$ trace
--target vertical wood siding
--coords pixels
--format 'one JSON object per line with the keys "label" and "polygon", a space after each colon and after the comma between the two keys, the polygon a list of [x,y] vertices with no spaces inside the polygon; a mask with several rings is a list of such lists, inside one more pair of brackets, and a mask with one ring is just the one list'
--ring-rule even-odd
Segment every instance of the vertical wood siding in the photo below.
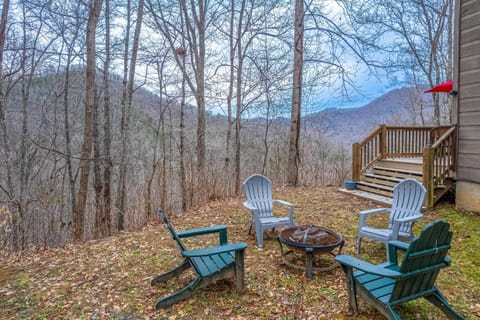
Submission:
{"label": "vertical wood siding", "polygon": [[457,7],[456,28],[455,72],[454,79],[456,90],[458,90],[454,107],[456,111],[454,118],[458,126],[458,140],[457,179],[461,181],[470,181],[480,183],[480,1],[476,0],[456,0]]}

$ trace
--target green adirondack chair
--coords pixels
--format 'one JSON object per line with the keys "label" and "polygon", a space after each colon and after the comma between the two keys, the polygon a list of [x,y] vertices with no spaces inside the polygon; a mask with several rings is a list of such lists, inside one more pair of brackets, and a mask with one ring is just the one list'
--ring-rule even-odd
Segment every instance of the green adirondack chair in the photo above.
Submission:
{"label": "green adirondack chair", "polygon": [[[219,225],[176,232],[173,228],[163,211],[159,210],[159,214],[165,223],[172,237],[176,242],[179,247],[184,260],[179,266],[167,272],[154,277],[151,281],[152,286],[165,282],[170,279],[176,278],[185,270],[192,268],[195,274],[195,279],[182,289],[159,300],[156,304],[156,309],[167,308],[174,304],[191,297],[193,291],[222,279],[235,277],[235,284],[237,293],[241,294],[245,291],[244,276],[244,254],[247,244],[245,243],[233,243],[229,244],[227,238],[227,229],[226,225]],[[182,238],[193,237],[213,233],[218,233],[219,237],[219,245],[213,247],[191,250],[187,250],[181,240]]]}
{"label": "green adirondack chair", "polygon": [[[394,306],[423,297],[442,310],[449,319],[464,319],[464,317],[452,308],[440,292],[434,285],[440,269],[450,265],[450,260],[446,253],[449,249],[452,236],[448,223],[441,221],[437,221],[424,227],[419,237],[417,237],[409,244],[398,241],[392,241],[388,242],[389,261],[377,265],[373,265],[357,258],[345,255],[340,255],[335,258],[341,265],[346,274],[349,294],[349,305],[354,313],[358,315],[357,294],[371,304],[388,319],[400,319],[398,313],[394,310]],[[402,263],[398,266],[398,250],[404,251]]]}

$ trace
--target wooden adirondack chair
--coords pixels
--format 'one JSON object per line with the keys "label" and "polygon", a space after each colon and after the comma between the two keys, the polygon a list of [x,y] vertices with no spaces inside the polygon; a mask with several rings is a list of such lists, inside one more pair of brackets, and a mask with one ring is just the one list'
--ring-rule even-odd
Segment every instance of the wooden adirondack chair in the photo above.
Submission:
{"label": "wooden adirondack chair", "polygon": [[[272,229],[287,226],[293,226],[294,224],[293,220],[294,208],[293,204],[282,200],[272,199],[272,182],[266,177],[260,174],[254,174],[247,178],[243,183],[243,187],[247,200],[242,205],[252,213],[252,220],[249,232],[250,235],[252,226],[255,225],[257,244],[259,248],[263,248],[263,234],[266,229]],[[288,216],[274,216],[273,205],[275,203],[276,203],[289,208]]]}
{"label": "wooden adirondack chair", "polygon": [[[388,243],[389,255],[389,261],[385,263],[374,265],[351,256],[340,255],[335,258],[341,264],[346,275],[349,294],[349,304],[354,313],[358,315],[357,294],[370,303],[388,319],[401,319],[393,307],[400,304],[423,297],[443,311],[449,319],[464,319],[464,317],[452,308],[440,292],[434,285],[438,274],[441,269],[450,265],[450,260],[446,253],[449,249],[452,236],[448,223],[441,221],[437,221],[432,224],[428,224],[422,231],[419,237],[414,239],[409,245],[399,241],[392,241]],[[399,266],[398,264],[397,250],[405,251],[402,262]]]}
{"label": "wooden adirondack chair", "polygon": [[[233,243],[229,244],[227,238],[227,227],[224,225],[218,225],[209,227],[192,229],[179,232],[175,232],[165,214],[159,209],[159,214],[165,223],[172,237],[176,242],[179,247],[184,260],[179,266],[172,270],[157,276],[151,280],[151,285],[153,286],[173,278],[177,278],[183,271],[192,268],[196,276],[195,279],[182,289],[174,293],[163,298],[156,303],[156,310],[166,308],[182,300],[188,299],[192,294],[194,290],[216,282],[218,280],[235,277],[236,290],[239,294],[244,292],[245,288],[244,279],[244,252],[247,246],[247,243]],[[187,250],[181,240],[182,238],[193,237],[213,233],[219,233],[219,245],[212,247],[193,250]]]}
{"label": "wooden adirondack chair", "polygon": [[[407,241],[413,238],[412,228],[415,221],[422,218],[421,210],[425,197],[426,189],[421,183],[414,179],[409,178],[401,181],[393,188],[393,202],[391,208],[382,208],[363,211],[359,212],[360,218],[357,243],[357,254],[360,254],[361,244],[362,237],[365,237],[382,242],[386,244],[391,240],[398,240]],[[384,229],[380,229],[371,227],[366,224],[366,216],[380,213],[389,213],[389,218],[388,227]]]}

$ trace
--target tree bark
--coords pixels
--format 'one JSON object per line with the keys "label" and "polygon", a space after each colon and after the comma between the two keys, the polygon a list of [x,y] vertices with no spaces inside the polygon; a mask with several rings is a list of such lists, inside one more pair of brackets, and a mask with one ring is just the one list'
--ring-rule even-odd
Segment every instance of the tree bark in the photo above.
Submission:
{"label": "tree bark", "polygon": [[294,48],[293,88],[290,131],[289,154],[287,172],[287,184],[291,186],[298,186],[298,174],[299,158],[301,113],[302,93],[302,82],[303,60],[303,44],[304,22],[304,15],[303,0],[296,0],[295,11],[295,25]]}
{"label": "tree bark", "polygon": [[245,8],[245,0],[243,0],[240,8],[238,21],[236,41],[237,53],[237,64],[236,87],[236,108],[235,131],[235,195],[239,195],[241,191],[241,122],[243,105],[242,96],[242,79],[244,56],[242,44],[242,35],[243,19]]}
{"label": "tree bark", "polygon": [[80,179],[77,202],[73,212],[73,238],[76,242],[82,240],[84,231],[86,202],[87,202],[89,176],[90,168],[90,159],[92,151],[93,137],[93,124],[95,97],[95,78],[96,74],[95,65],[96,58],[95,33],[98,20],[102,6],[102,0],[92,0],[89,10],[89,15],[87,25],[86,43],[87,47],[87,61],[85,85],[86,94],[85,99],[85,113],[84,136],[81,155],[80,166]]}
{"label": "tree bark", "polygon": [[[3,59],[4,61],[4,50],[6,39],[7,24],[10,2],[9,0],[4,0],[2,8],[2,13],[0,23],[0,133],[2,137],[1,141],[3,145],[4,152],[3,152],[5,159],[5,163],[10,163],[9,159],[10,157],[10,147],[8,141],[8,134],[6,119],[6,108],[4,88]],[[8,164],[6,170],[7,185],[4,189],[8,189],[7,192],[11,195],[8,197],[12,197],[13,192],[13,188],[12,175]]]}
{"label": "tree bark", "polygon": [[[125,111],[122,132],[122,145],[121,178],[121,183],[119,186],[119,205],[117,205],[118,213],[118,230],[125,230],[125,204],[127,195],[126,192],[127,157],[129,140],[129,129],[132,104],[134,81],[137,58],[144,8],[144,0],[139,0],[138,4],[137,17],[133,40],[129,66],[128,71],[128,78],[126,87],[124,107]],[[125,60],[128,55],[128,48],[126,48],[125,55]]]}
{"label": "tree bark", "polygon": [[103,212],[105,216],[107,226],[105,227],[106,236],[111,234],[112,222],[112,213],[111,209],[112,203],[112,183],[111,179],[113,167],[113,164],[111,156],[111,136],[110,103],[110,75],[109,71],[111,60],[110,41],[111,43],[110,22],[110,0],[105,0],[105,32],[106,30],[105,57],[103,74],[104,90],[104,114],[103,118],[104,124],[103,128],[104,134],[103,141],[104,149],[104,161],[103,184],[103,200],[104,208]]}
{"label": "tree bark", "polygon": [[[183,212],[187,211],[188,207],[187,202],[187,184],[186,180],[185,159],[185,118],[185,83],[186,81],[184,72],[182,74],[181,91],[180,114],[180,144],[179,148],[180,164],[180,168],[179,173],[180,177],[181,199],[181,206]],[[182,47],[182,52],[177,54],[181,55],[183,65],[183,69],[185,69],[185,52]]]}

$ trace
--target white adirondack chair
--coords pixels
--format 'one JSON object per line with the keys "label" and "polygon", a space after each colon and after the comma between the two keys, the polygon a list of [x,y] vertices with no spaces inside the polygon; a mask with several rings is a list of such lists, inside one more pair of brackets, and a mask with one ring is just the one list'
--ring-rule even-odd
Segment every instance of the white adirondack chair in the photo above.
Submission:
{"label": "white adirondack chair", "polygon": [[[294,209],[294,205],[288,202],[281,200],[272,199],[272,183],[268,178],[260,174],[254,174],[247,178],[243,183],[243,187],[247,200],[242,205],[252,213],[252,220],[249,232],[250,235],[252,227],[255,224],[255,229],[257,241],[257,246],[262,249],[263,246],[263,234],[266,229],[271,229],[279,227],[290,226],[294,225],[293,219]],[[275,216],[273,210],[273,204],[275,203],[288,207],[289,207],[289,211],[288,216]]]}
{"label": "white adirondack chair", "polygon": [[[365,237],[385,243],[386,246],[389,240],[395,240],[408,241],[413,238],[412,229],[414,222],[423,217],[421,210],[425,197],[426,190],[422,184],[416,180],[408,178],[398,183],[393,190],[393,202],[391,208],[382,208],[363,211],[359,212],[360,218],[357,245],[357,254],[360,254],[361,244],[361,240]],[[366,224],[366,216],[380,213],[390,213],[388,227],[384,229],[380,229],[371,227]]]}

